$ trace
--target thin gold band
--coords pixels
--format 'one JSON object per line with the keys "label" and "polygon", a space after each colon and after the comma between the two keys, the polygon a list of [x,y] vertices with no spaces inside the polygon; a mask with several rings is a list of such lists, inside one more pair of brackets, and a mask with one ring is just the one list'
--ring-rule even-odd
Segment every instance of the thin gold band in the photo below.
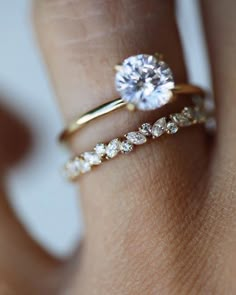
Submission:
{"label": "thin gold band", "polygon": [[153,124],[147,123],[142,124],[137,130],[126,133],[124,136],[118,138],[116,137],[106,143],[101,142],[95,145],[92,150],[82,153],[71,158],[64,166],[64,174],[67,179],[74,182],[79,177],[84,174],[89,172],[97,166],[99,166],[106,161],[114,158],[120,154],[127,154],[133,151],[137,147],[147,143],[148,141],[157,139],[165,134],[169,135],[173,135],[177,133],[179,129],[180,129],[198,124],[205,124],[206,129],[207,131],[207,123],[209,119],[214,117],[206,109],[203,99],[199,98],[193,100],[193,105],[188,107],[184,107],[181,112],[173,113],[165,117],[158,118]]}
{"label": "thin gold band", "polygon": [[[111,112],[119,109],[126,106],[127,108],[128,104],[121,98],[118,98],[114,100],[106,103],[84,114],[74,121],[67,126],[64,131],[60,134],[59,139],[62,142],[67,140],[71,136],[84,126],[84,125],[97,118],[105,115]],[[179,84],[172,90],[173,94],[173,97],[172,102],[174,98],[175,100],[176,95],[198,95],[203,97],[204,95],[204,91],[199,87],[193,85],[187,84]]]}

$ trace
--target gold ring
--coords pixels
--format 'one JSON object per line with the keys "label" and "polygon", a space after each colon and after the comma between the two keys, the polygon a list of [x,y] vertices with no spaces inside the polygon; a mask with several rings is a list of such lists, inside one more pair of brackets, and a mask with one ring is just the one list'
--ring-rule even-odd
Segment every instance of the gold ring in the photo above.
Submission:
{"label": "gold ring", "polygon": [[86,124],[97,118],[124,107],[126,107],[131,111],[137,109],[145,111],[157,109],[175,100],[178,95],[195,95],[204,97],[204,92],[200,87],[188,84],[181,84],[175,85],[172,72],[168,65],[162,60],[162,56],[159,54],[152,55],[142,54],[129,57],[123,61],[123,63],[115,66],[116,72],[115,83],[116,89],[120,94],[121,97],[106,103],[78,117],[75,121],[71,122],[59,136],[59,141],[64,141],[66,140],[80,129]]}
{"label": "gold ring", "polygon": [[168,116],[159,118],[153,124],[147,123],[142,124],[137,130],[130,132],[119,138],[113,138],[110,142],[106,143],[101,142],[95,145],[90,151],[84,152],[74,157],[67,162],[64,167],[64,174],[67,179],[73,181],[77,180],[78,177],[90,171],[94,168],[101,165],[104,162],[112,159],[120,154],[127,154],[133,151],[134,148],[140,146],[153,139],[156,139],[166,134],[171,135],[175,134],[183,127],[188,127],[197,124],[205,124],[211,116],[205,108],[203,100],[200,98],[193,100],[194,105],[189,107],[185,107],[181,112],[172,114]]}

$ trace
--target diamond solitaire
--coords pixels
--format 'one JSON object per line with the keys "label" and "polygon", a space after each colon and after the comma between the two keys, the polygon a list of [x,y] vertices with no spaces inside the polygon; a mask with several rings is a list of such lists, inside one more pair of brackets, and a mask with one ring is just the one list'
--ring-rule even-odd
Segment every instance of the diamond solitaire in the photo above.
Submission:
{"label": "diamond solitaire", "polygon": [[[171,102],[178,97],[189,96],[196,96],[203,98],[205,94],[201,88],[193,85],[184,83],[175,85],[171,69],[169,67],[162,59],[160,54],[153,54],[155,55],[140,54],[126,58],[123,63],[115,66],[116,71],[115,78],[115,85],[116,89],[121,96],[110,101],[105,101],[100,105],[91,110],[89,110],[85,113],[80,115],[65,128],[59,137],[59,141],[65,141],[87,124],[92,121],[98,118],[113,112],[114,111],[122,108],[126,108],[130,111],[136,109],[145,111],[157,109]],[[114,152],[116,154],[121,147],[117,145],[117,141],[109,146],[97,145],[95,151],[99,150],[102,156],[107,148],[111,153],[106,156],[112,158]],[[144,126],[141,126],[139,132],[145,136],[151,136],[151,130],[149,125],[145,124]],[[163,131],[157,125],[156,130],[156,135]],[[174,116],[175,119],[186,121],[180,116]],[[174,126],[170,125],[172,132]],[[88,155],[91,159],[91,154]]]}
{"label": "diamond solitaire", "polygon": [[115,79],[116,90],[120,93],[122,99],[128,103],[132,104],[141,110],[153,110],[161,107],[169,102],[173,95],[172,90],[175,86],[171,69],[168,66],[165,62],[160,60],[155,56],[143,54],[139,54],[125,59],[121,66],[117,66],[117,71]]}

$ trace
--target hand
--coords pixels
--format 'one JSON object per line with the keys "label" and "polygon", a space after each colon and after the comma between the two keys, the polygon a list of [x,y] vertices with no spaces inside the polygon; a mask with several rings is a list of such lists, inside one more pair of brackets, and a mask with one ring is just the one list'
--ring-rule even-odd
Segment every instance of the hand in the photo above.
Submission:
{"label": "hand", "polygon": [[[235,232],[236,162],[235,152],[236,146],[236,130],[234,100],[235,87],[235,58],[236,44],[234,38],[236,31],[235,13],[236,7],[235,1],[220,1],[204,0],[202,6],[212,68],[217,104],[217,114],[218,130],[215,141],[211,143],[201,127],[195,127],[183,130],[173,137],[164,137],[138,149],[129,155],[117,158],[79,179],[86,231],[79,259],[74,258],[64,265],[49,264],[49,279],[41,282],[39,277],[33,282],[37,291],[37,284],[44,284],[43,294],[59,294],[59,286],[67,294],[113,294],[169,294],[236,294],[236,236]],[[61,108],[67,121],[115,96],[113,84],[113,66],[127,56],[143,52],[152,54],[157,50],[163,53],[174,72],[177,83],[186,81],[185,67],[174,15],[174,1],[150,0],[109,1],[99,0],[40,0],[35,3],[35,20],[40,43],[48,65]],[[126,111],[120,111],[99,120],[87,127],[72,140],[71,147],[76,154],[89,149],[97,142],[109,140],[135,128],[148,116],[140,112],[132,116]],[[166,114],[171,109],[179,109],[181,102],[159,111]]]}

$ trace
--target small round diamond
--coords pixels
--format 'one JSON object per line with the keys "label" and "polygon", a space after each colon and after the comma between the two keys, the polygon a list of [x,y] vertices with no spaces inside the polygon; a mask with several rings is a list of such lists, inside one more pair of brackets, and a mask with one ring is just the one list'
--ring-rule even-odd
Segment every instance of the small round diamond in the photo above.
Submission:
{"label": "small round diamond", "polygon": [[73,159],[69,161],[68,161],[65,166],[64,169],[64,173],[65,177],[72,180],[79,176],[80,172],[80,160],[78,159]]}
{"label": "small round diamond", "polygon": [[91,170],[91,166],[89,162],[85,161],[87,160],[80,159],[80,167],[81,173],[85,173],[90,171]]}
{"label": "small round diamond", "polygon": [[194,118],[194,109],[190,107],[185,107],[182,112],[183,115],[190,120],[193,120]]}
{"label": "small round diamond", "polygon": [[171,91],[174,87],[174,82],[172,73],[166,62],[160,61],[155,57],[151,55],[141,54],[136,56],[132,56],[124,60],[123,64],[119,68],[117,72],[115,82],[117,91],[119,92],[123,100],[127,102],[135,105],[138,109],[145,110],[151,110],[159,108],[169,102],[172,96],[172,92]]}
{"label": "small round diamond", "polygon": [[132,144],[127,141],[123,141],[121,144],[120,148],[122,153],[128,153],[132,151],[133,149],[133,144]]}
{"label": "small round diamond", "polygon": [[101,143],[98,143],[95,147],[94,149],[97,154],[101,157],[105,155],[106,153],[106,148],[105,144]]}
{"label": "small round diamond", "polygon": [[167,133],[170,134],[175,134],[178,130],[179,128],[177,124],[173,122],[168,122],[167,125]]}
{"label": "small round diamond", "polygon": [[143,123],[139,129],[139,130],[143,135],[147,136],[151,136],[152,134],[152,125],[148,123]]}

